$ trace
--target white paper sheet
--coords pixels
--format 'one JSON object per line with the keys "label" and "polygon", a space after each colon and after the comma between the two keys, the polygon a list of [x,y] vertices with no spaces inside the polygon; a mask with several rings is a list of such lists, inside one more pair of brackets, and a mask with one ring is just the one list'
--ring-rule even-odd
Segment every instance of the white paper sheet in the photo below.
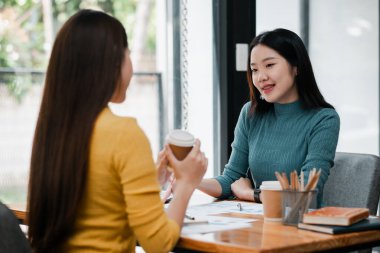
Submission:
{"label": "white paper sheet", "polygon": [[221,216],[207,215],[205,216],[195,216],[194,219],[189,219],[185,218],[184,223],[187,224],[192,224],[207,223],[217,225],[225,225],[233,223],[247,223],[251,222],[256,221],[256,219],[246,218],[229,217]]}
{"label": "white paper sheet", "polygon": [[251,226],[250,223],[256,221],[256,219],[248,218],[243,218],[219,216],[214,216],[218,214],[229,213],[254,214],[263,214],[262,205],[247,202],[231,201],[220,201],[201,205],[197,205],[189,206],[186,212],[187,215],[193,217],[193,220],[185,219],[185,223],[182,229],[181,235],[200,233],[208,233],[218,231],[247,227]]}
{"label": "white paper sheet", "polygon": [[[194,217],[199,216],[205,216],[213,214],[230,213],[253,214],[263,214],[262,205],[254,203],[237,201],[217,201],[219,202],[214,202],[206,204],[200,205],[189,206],[186,213]],[[242,205],[240,210],[238,204]]]}
{"label": "white paper sheet", "polygon": [[198,234],[214,232],[218,231],[235,229],[247,227],[251,226],[250,223],[231,223],[227,225],[223,224],[198,224],[184,225],[181,232],[181,235],[194,234]]}

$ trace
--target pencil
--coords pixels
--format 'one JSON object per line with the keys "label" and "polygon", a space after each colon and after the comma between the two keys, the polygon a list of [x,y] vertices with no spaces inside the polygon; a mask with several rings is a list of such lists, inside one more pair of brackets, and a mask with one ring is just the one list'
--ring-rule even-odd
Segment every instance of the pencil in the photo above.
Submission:
{"label": "pencil", "polygon": [[315,189],[319,180],[320,175],[321,173],[321,169],[319,169],[319,170],[315,175],[315,176],[317,179],[316,178],[314,185],[313,183],[312,190],[314,190]]}
{"label": "pencil", "polygon": [[295,177],[293,170],[290,174],[291,186],[291,190],[295,190],[296,188],[295,183],[295,179],[294,175]]}
{"label": "pencil", "polygon": [[282,172],[282,178],[283,178],[286,185],[287,186],[286,189],[289,189],[290,184],[289,183],[287,176],[285,172]]}
{"label": "pencil", "polygon": [[280,183],[281,186],[283,190],[287,190],[288,186],[284,180],[284,179],[280,174],[280,173],[276,171],[275,174],[275,175],[277,179]]}
{"label": "pencil", "polygon": [[300,186],[299,185],[299,181],[297,180],[299,180],[297,171],[295,170],[294,169],[294,174],[295,188],[296,191],[299,191]]}

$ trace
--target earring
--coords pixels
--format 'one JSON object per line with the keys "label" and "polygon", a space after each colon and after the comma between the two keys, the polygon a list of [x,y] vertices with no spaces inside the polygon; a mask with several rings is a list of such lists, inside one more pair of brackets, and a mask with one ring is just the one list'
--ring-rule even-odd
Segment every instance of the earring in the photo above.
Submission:
{"label": "earring", "polygon": [[260,98],[262,100],[264,100],[265,99],[261,93]]}

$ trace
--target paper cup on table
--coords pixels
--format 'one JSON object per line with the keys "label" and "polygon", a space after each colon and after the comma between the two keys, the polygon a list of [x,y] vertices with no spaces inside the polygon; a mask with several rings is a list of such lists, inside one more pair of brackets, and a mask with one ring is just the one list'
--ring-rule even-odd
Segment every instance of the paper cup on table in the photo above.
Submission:
{"label": "paper cup on table", "polygon": [[264,218],[264,222],[281,222],[282,220],[282,189],[280,184],[279,181],[263,181],[260,187],[261,191],[261,198],[263,206]]}
{"label": "paper cup on table", "polygon": [[168,143],[175,157],[180,161],[184,159],[192,149],[194,144],[195,140],[194,136],[188,132],[183,130],[175,129],[176,130],[172,130],[167,136],[166,139],[166,143]]}

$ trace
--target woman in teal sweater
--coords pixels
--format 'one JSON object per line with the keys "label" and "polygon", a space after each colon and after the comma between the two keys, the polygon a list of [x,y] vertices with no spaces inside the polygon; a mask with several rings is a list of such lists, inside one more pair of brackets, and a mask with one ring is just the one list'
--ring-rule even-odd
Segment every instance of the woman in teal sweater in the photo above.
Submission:
{"label": "woman in teal sweater", "polygon": [[250,91],[250,101],[243,106],[235,129],[231,155],[222,175],[212,179],[203,179],[198,189],[214,197],[223,198],[234,196],[243,200],[260,201],[259,191],[254,189],[250,181],[246,176],[249,171],[252,175],[255,187],[257,190],[263,181],[270,180],[276,180],[275,171],[285,172],[288,174],[295,169],[299,174],[303,170],[306,183],[310,171],[314,168],[321,169],[321,173],[317,187],[318,191],[318,202],[321,206],[324,182],[328,179],[329,171],[333,164],[339,134],[340,122],[339,117],[333,106],[326,102],[319,90],[313,72],[311,62],[304,44],[297,34],[285,29],[277,29],[272,31],[265,32],[254,38],[249,47],[250,55],[248,60],[247,75]]}

